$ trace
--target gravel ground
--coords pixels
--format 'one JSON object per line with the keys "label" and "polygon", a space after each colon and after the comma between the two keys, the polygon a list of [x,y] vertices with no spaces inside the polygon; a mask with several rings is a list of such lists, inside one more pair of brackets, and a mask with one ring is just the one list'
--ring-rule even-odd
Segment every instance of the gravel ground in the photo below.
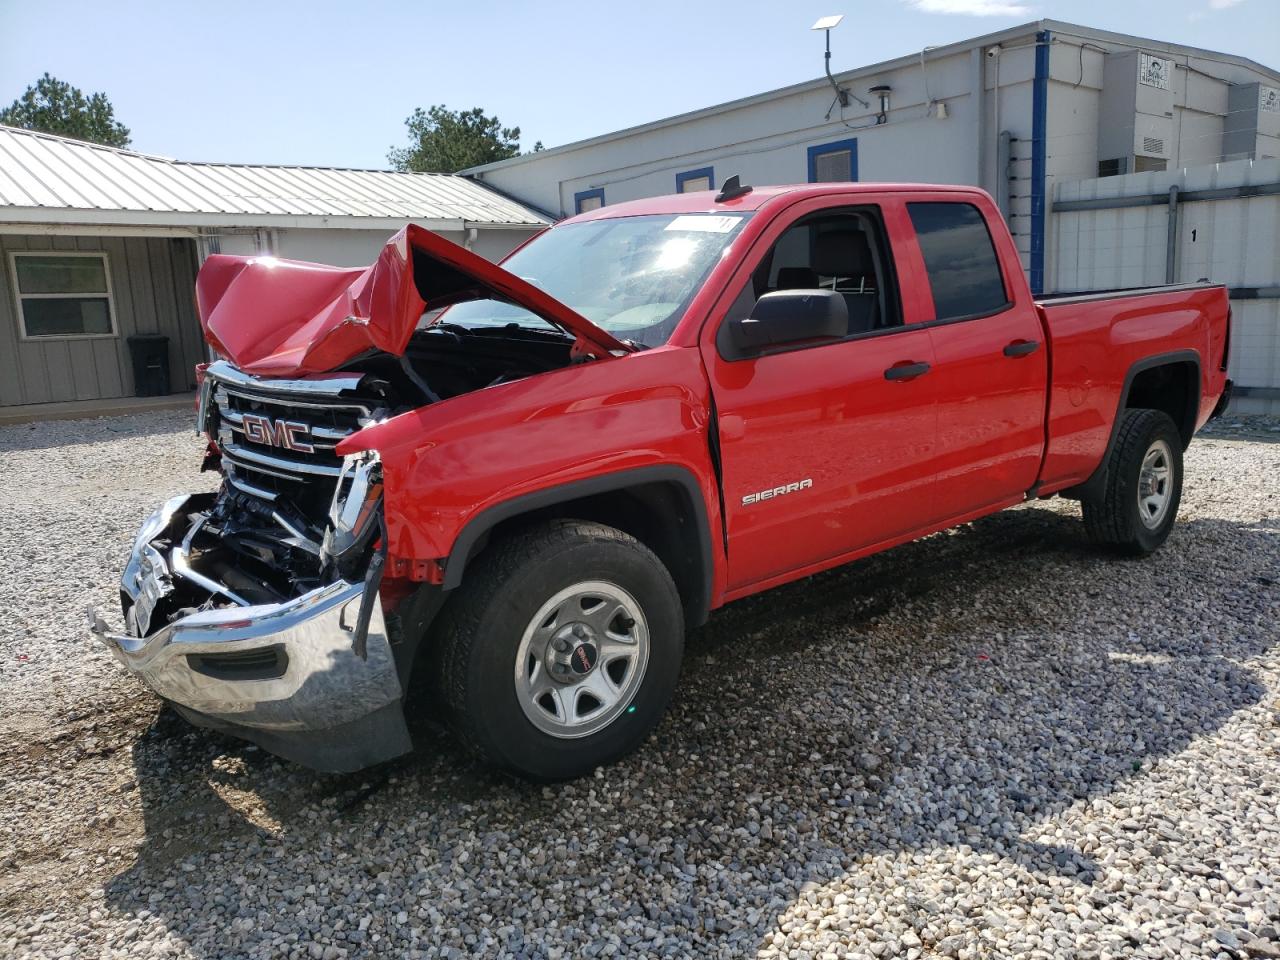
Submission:
{"label": "gravel ground", "polygon": [[682,684],[669,717],[636,755],[581,782],[541,789],[472,766],[433,728],[422,726],[416,755],[360,776],[316,775],[175,719],[85,636],[81,609],[115,604],[115,579],[139,520],[167,495],[208,485],[186,414],[0,429],[0,609],[0,955],[54,957],[658,956],[857,957],[1280,957],[1280,425],[1254,420],[1216,426],[1191,447],[1182,517],[1169,544],[1147,561],[1110,560],[1086,545],[1074,503],[1052,501],[1008,512],[731,606],[690,639]]}

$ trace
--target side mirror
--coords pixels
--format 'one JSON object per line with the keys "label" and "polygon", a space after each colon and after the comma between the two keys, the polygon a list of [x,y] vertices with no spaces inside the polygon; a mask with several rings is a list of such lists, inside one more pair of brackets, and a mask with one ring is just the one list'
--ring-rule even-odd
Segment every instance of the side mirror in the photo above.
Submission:
{"label": "side mirror", "polygon": [[812,340],[844,338],[848,331],[848,311],[845,299],[840,293],[828,290],[784,290],[767,293],[760,297],[748,318],[731,320],[729,326],[733,345],[743,354],[755,353],[772,347]]}

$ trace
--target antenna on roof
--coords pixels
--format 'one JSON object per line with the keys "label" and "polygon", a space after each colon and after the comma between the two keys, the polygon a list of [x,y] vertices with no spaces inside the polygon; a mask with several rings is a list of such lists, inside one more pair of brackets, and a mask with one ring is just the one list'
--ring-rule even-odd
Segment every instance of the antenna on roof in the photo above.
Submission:
{"label": "antenna on roof", "polygon": [[850,98],[857,101],[866,109],[870,108],[869,102],[863,100],[837,84],[831,72],[830,65],[831,52],[830,47],[830,33],[843,19],[843,15],[822,16],[810,29],[824,31],[826,43],[825,60],[825,69],[826,75],[835,93],[835,97],[824,118],[830,120],[832,111],[838,102],[842,109],[849,106]]}
{"label": "antenna on roof", "polygon": [[741,185],[739,175],[732,175],[724,182],[720,191],[715,198],[715,203],[723,203],[749,194],[754,188],[749,185]]}

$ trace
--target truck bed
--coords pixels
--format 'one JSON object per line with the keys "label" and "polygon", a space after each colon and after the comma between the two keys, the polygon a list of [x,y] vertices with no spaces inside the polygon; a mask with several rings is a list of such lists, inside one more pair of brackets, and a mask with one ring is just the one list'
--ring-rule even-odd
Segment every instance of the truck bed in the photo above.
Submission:
{"label": "truck bed", "polygon": [[[1083,484],[1094,475],[1107,448],[1123,400],[1134,390],[1177,391],[1176,405],[1183,415],[1177,420],[1185,443],[1209,417],[1225,381],[1227,324],[1217,321],[1230,311],[1225,287],[1205,282],[1131,289],[1057,294],[1036,298],[1050,347],[1051,366],[1046,419],[1047,440],[1038,493],[1047,494]],[[1162,374],[1149,383],[1141,379],[1143,371],[1160,366]],[[1185,372],[1184,380],[1172,375],[1181,369]]]}

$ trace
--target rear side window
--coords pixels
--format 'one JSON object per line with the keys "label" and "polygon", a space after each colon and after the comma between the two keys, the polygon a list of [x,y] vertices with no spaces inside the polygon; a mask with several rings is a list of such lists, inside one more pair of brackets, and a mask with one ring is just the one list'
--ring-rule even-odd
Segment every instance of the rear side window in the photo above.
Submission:
{"label": "rear side window", "polygon": [[931,287],[937,321],[979,316],[995,312],[1008,305],[1004,285],[991,237],[983,217],[975,206],[966,203],[934,202],[930,203],[909,203],[908,208],[923,256]]}

